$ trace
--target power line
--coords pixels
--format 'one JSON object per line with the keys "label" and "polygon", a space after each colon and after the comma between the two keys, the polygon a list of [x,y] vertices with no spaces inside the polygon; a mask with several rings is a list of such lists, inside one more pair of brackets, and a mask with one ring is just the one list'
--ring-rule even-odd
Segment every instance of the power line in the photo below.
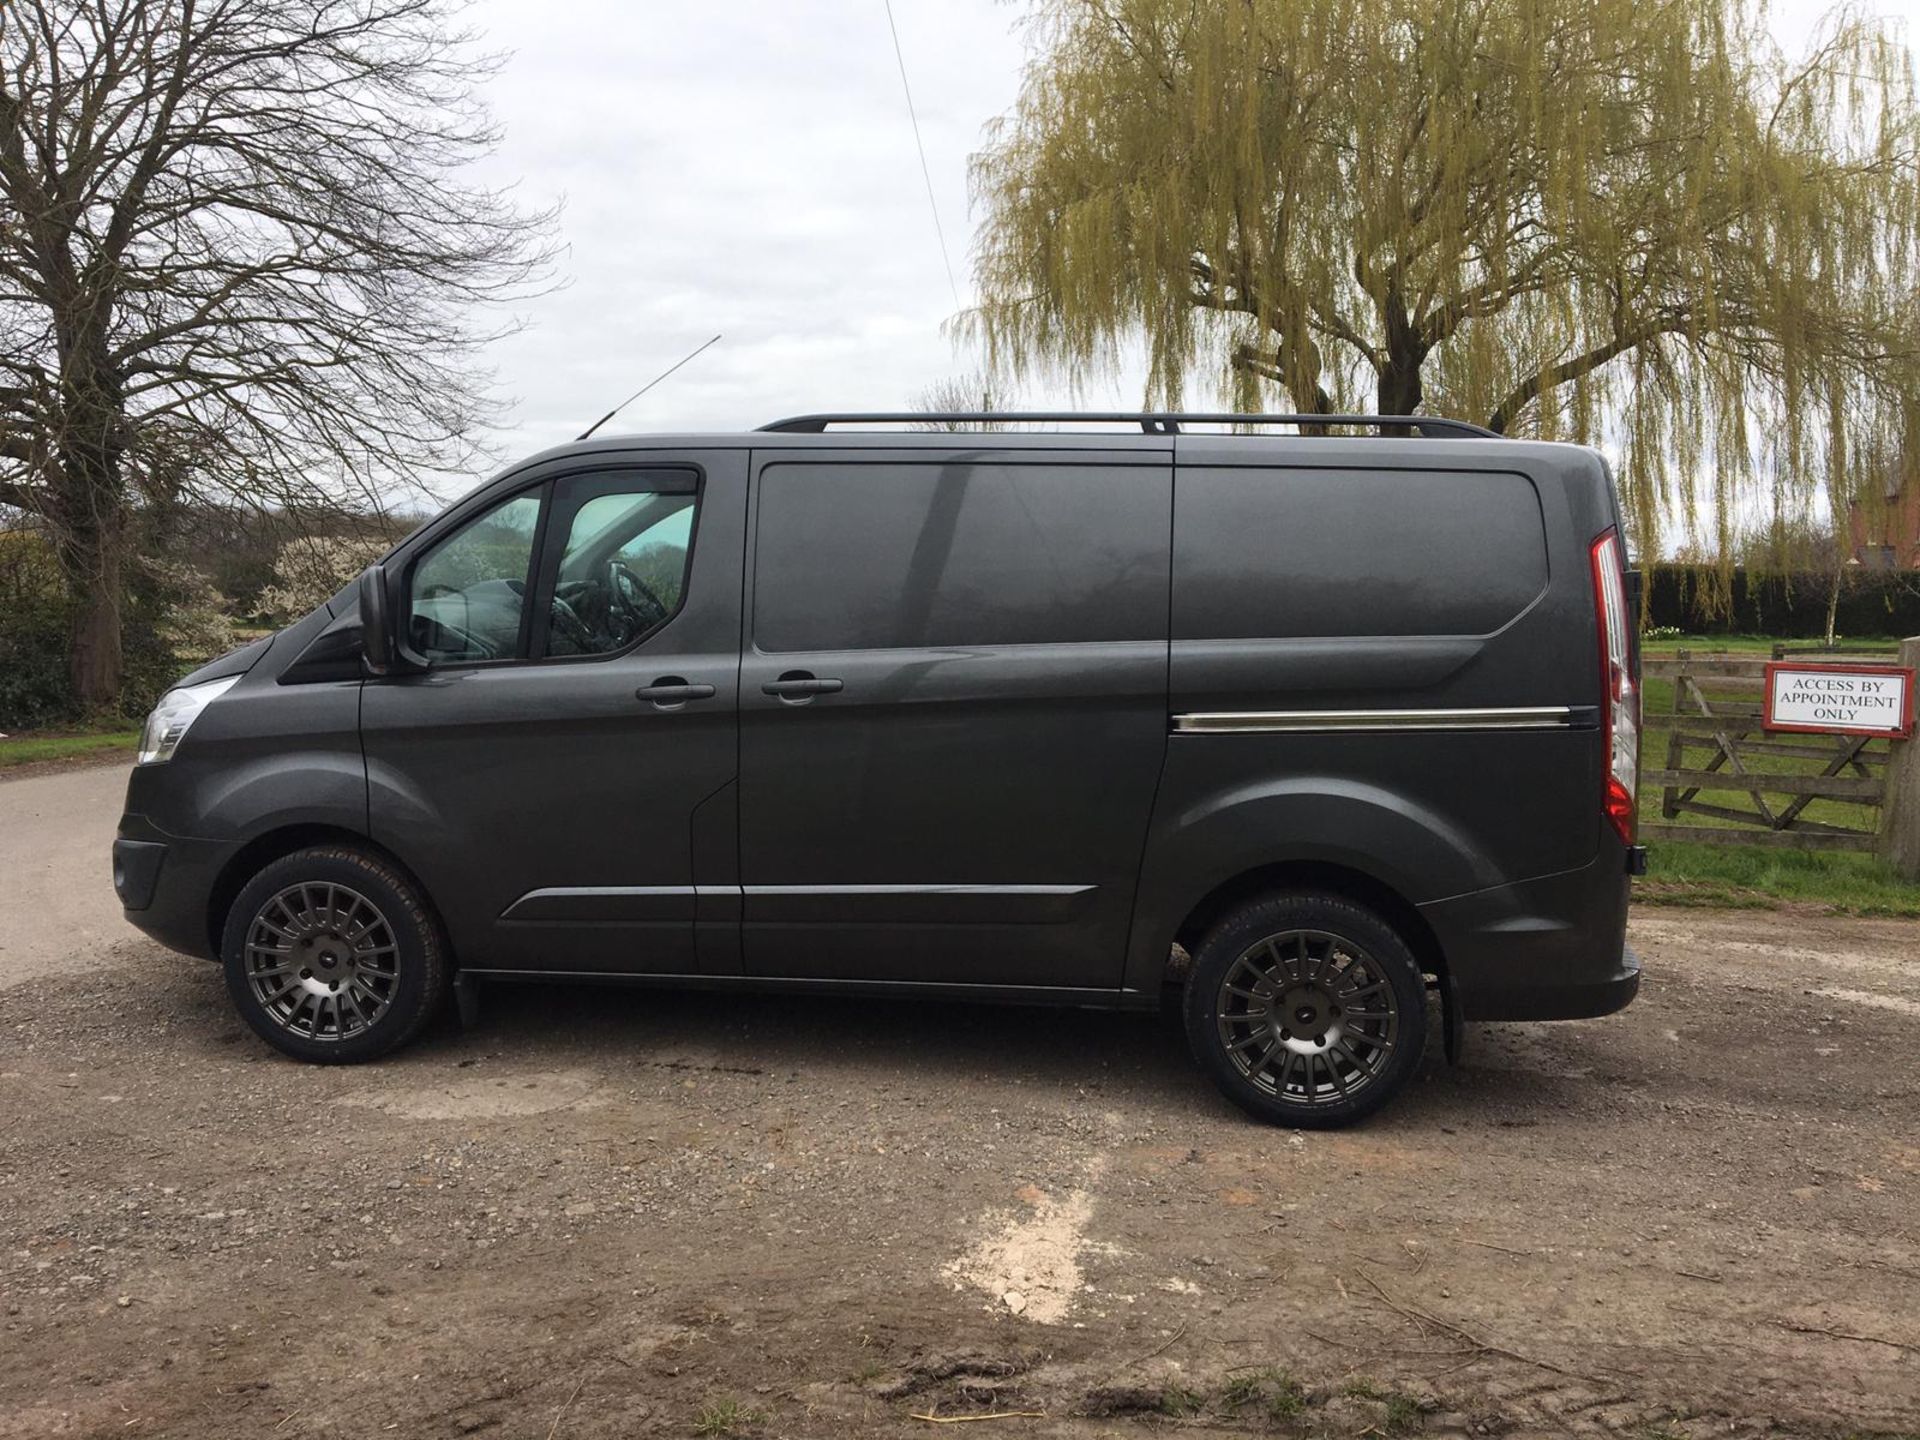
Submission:
{"label": "power line", "polygon": [[951,264],[920,129],[907,71],[890,0],[883,0],[909,114],[943,262],[955,310],[962,308]]}

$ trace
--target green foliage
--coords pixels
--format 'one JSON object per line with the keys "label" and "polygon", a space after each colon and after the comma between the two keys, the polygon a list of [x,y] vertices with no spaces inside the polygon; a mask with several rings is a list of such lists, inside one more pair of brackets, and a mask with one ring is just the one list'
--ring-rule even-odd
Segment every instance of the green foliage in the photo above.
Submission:
{"label": "green foliage", "polygon": [[[27,730],[71,724],[86,717],[71,691],[68,656],[74,607],[50,543],[35,529],[0,530],[0,730]],[[176,561],[143,561],[131,572],[122,620],[124,667],[122,691],[113,711],[129,719],[142,718],[162,692],[185,672],[236,643],[221,595],[200,572]]]}
{"label": "green foliage", "polygon": [[1003,377],[1042,367],[1078,378],[1112,369],[1135,339],[1146,343],[1149,400],[1177,404],[1196,375],[1248,410],[1276,385],[1297,411],[1421,409],[1480,420],[1506,432],[1617,442],[1629,507],[1648,552],[1663,511],[1711,512],[1724,532],[1749,490],[1780,494],[1790,512],[1825,487],[1837,502],[1884,487],[1891,467],[1920,454],[1920,354],[1910,341],[1920,314],[1920,116],[1909,58],[1888,27],[1838,11],[1804,60],[1778,53],[1757,0],[1041,0],[1034,36],[1039,51],[1016,104],[974,163],[974,192],[986,215],[976,269],[983,302],[967,323]]}
{"label": "green foliage", "polygon": [[1270,1421],[1279,1423],[1296,1419],[1308,1408],[1304,1388],[1286,1370],[1275,1367],[1263,1367],[1231,1378],[1221,1390],[1221,1405],[1235,1411],[1253,1409],[1263,1412]]}
{"label": "green foliage", "polygon": [[76,719],[68,680],[67,648],[71,614],[59,568],[52,551],[40,535],[28,530],[0,530],[0,730],[31,729]]}
{"label": "green foliage", "polygon": [[1424,1411],[1419,1402],[1404,1394],[1394,1393],[1387,1397],[1383,1419],[1383,1426],[1389,1434],[1403,1434],[1419,1429],[1423,1423]]}
{"label": "green foliage", "polygon": [[1403,1392],[1385,1387],[1365,1376],[1349,1381],[1343,1392],[1348,1397],[1377,1403],[1383,1407],[1378,1429],[1390,1435],[1406,1434],[1418,1430],[1423,1424],[1425,1412],[1421,1402]]}
{"label": "green foliage", "polygon": [[[1663,564],[1648,568],[1644,617],[1654,625],[1700,631],[1760,634],[1781,638],[1814,639],[1824,637],[1834,581],[1830,573],[1736,569],[1729,573],[1712,563],[1695,565]],[[1833,620],[1841,635],[1897,637],[1920,632],[1920,575],[1908,571],[1843,571]]]}
{"label": "green foliage", "polygon": [[700,1436],[731,1436],[744,1433],[763,1418],[760,1412],[747,1407],[732,1397],[709,1402],[697,1415],[694,1426],[695,1433]]}

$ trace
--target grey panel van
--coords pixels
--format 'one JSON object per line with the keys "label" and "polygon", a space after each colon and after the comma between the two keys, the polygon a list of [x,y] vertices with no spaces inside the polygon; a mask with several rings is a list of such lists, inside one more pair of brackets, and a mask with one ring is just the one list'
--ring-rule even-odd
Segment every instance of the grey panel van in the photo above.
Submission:
{"label": "grey panel van", "polygon": [[1230,1098],[1259,1118],[1298,1127],[1347,1123],[1380,1107],[1419,1067],[1434,1013],[1451,1043],[1465,1021],[1598,1017],[1632,1000],[1640,970],[1625,942],[1639,708],[1637,645],[1618,501],[1603,458],[1585,447],[1504,440],[1446,420],[1129,416],[1130,430],[926,431],[899,416],[803,417],[747,434],[611,438],[568,445],[514,466],[447,509],[306,619],[188,675],[149,718],[112,861],[127,918],[175,950],[217,959],[239,1012],[268,1043],[309,1062],[365,1061],[388,1052],[478,982],[556,978],[1153,1008],[1174,985],[1195,1058]]}

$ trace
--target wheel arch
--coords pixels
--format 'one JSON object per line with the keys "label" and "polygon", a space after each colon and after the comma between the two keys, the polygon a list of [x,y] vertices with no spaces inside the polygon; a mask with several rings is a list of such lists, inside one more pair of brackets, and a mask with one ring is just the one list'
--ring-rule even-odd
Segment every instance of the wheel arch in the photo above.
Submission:
{"label": "wheel arch", "polygon": [[1247,869],[1215,885],[1190,908],[1174,932],[1174,942],[1191,953],[1211,926],[1237,905],[1266,894],[1287,890],[1313,890],[1339,895],[1378,913],[1404,937],[1425,972],[1434,975],[1444,988],[1449,979],[1445,954],[1433,929],[1415,906],[1390,884],[1366,871],[1343,864],[1321,860],[1303,859],[1273,862]]}
{"label": "wheel arch", "polygon": [[1446,953],[1418,907],[1378,876],[1329,860],[1278,860],[1224,879],[1190,908],[1173,933],[1173,944],[1191,951],[1216,921],[1239,903],[1278,891],[1326,891],[1364,905],[1399,930],[1426,972],[1446,979]]}
{"label": "wheel arch", "polygon": [[1210,748],[1189,754],[1191,764],[1215,766],[1184,777],[1159,804],[1142,863],[1122,987],[1143,996],[1160,993],[1174,945],[1189,944],[1230,904],[1262,891],[1292,887],[1326,889],[1374,909],[1403,933],[1425,971],[1449,983],[1447,956],[1418,907],[1436,899],[1486,888],[1507,878],[1469,829],[1413,794],[1346,775],[1307,771],[1246,779],[1237,756]]}
{"label": "wheel arch", "polygon": [[228,913],[240,892],[263,868],[293,853],[320,845],[336,844],[361,850],[392,866],[416,889],[445,942],[446,928],[432,897],[416,873],[403,859],[365,834],[342,826],[320,823],[299,823],[268,830],[248,841],[224,864],[209,893],[206,918],[209,952],[218,960],[223,954],[222,940]]}

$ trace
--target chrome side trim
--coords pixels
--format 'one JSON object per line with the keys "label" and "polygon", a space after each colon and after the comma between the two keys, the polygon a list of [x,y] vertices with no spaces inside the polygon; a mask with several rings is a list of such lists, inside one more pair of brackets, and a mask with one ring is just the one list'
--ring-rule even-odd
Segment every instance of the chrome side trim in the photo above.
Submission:
{"label": "chrome side trim", "polygon": [[531,891],[514,901],[498,919],[504,925],[652,924],[739,920],[744,902],[747,921],[755,923],[837,921],[847,917],[879,923],[938,923],[946,921],[994,920],[1006,923],[1051,923],[1072,917],[1099,887],[1091,884],[847,884],[549,887]]}
{"label": "chrome side trim", "polygon": [[1564,706],[1398,710],[1203,712],[1174,715],[1171,726],[1175,733],[1327,733],[1385,731],[1495,730],[1531,730],[1567,728],[1572,722],[1572,708]]}
{"label": "chrome side trim", "polygon": [[696,893],[693,886],[579,886],[575,887],[545,887],[528,892],[514,901],[499,917],[500,924],[647,924],[691,922],[695,917]]}
{"label": "chrome side trim", "polygon": [[544,887],[526,893],[515,904],[548,899],[689,897],[697,893],[692,886],[580,886],[576,887]]}
{"label": "chrome side trim", "polygon": [[1047,896],[1069,896],[1089,893],[1098,887],[1091,885],[1059,884],[929,884],[746,885],[739,890],[749,897],[784,896],[875,896],[920,895]]}

